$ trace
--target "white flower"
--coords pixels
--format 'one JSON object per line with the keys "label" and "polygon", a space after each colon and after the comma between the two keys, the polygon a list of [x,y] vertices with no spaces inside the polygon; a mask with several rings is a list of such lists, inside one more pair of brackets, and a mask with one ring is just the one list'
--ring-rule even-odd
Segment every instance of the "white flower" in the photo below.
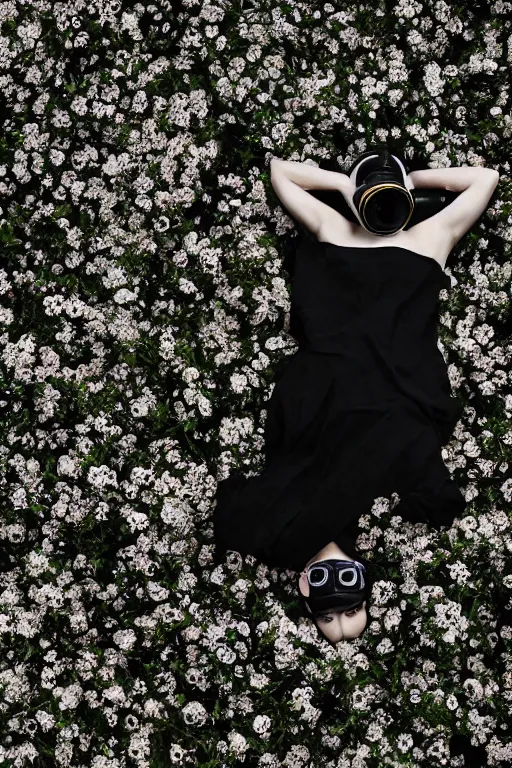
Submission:
{"label": "white flower", "polygon": [[105,465],[101,465],[100,467],[91,466],[88,471],[87,479],[94,487],[102,488],[109,485],[117,487],[118,484],[116,472]]}
{"label": "white flower", "polygon": [[384,638],[378,645],[376,649],[377,653],[381,655],[392,652],[394,650],[394,646],[389,638]]}
{"label": "white flower", "polygon": [[79,459],[76,457],[72,457],[66,454],[61,456],[60,456],[57,462],[57,466],[56,471],[58,475],[67,475],[73,477],[78,477],[80,473],[79,463]]}
{"label": "white flower", "polygon": [[398,735],[397,746],[398,750],[404,753],[410,750],[414,743],[411,733],[402,733]]}
{"label": "white flower", "polygon": [[446,705],[448,709],[453,711],[454,710],[458,707],[458,703],[457,699],[453,694],[449,694],[446,699]]}
{"label": "white flower", "polygon": [[479,681],[473,678],[469,678],[464,681],[463,686],[462,686],[467,696],[471,699],[478,700],[482,699],[484,692],[483,687]]}
{"label": "white flower", "polygon": [[137,298],[137,293],[129,290],[125,288],[122,288],[116,292],[113,298],[116,303],[120,304],[124,304],[134,300]]}
{"label": "white flower", "polygon": [[254,719],[253,724],[253,729],[259,736],[266,734],[270,728],[272,722],[269,716],[260,714]]}
{"label": "white flower", "polygon": [[182,716],[187,726],[193,725],[196,726],[203,726],[210,718],[209,714],[202,704],[198,701],[189,701],[181,710]]}
{"label": "white flower", "polygon": [[137,637],[135,633],[131,628],[127,630],[120,630],[114,633],[112,637],[113,641],[117,645],[123,650],[130,650],[135,644],[137,640]]}

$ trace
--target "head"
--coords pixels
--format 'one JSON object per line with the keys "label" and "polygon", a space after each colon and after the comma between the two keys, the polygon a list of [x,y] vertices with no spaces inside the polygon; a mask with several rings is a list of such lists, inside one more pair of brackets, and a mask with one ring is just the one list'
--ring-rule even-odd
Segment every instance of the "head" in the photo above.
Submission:
{"label": "head", "polygon": [[[324,587],[324,595],[318,598],[319,590],[315,588],[317,605],[312,616],[307,612],[308,617],[312,620],[322,635],[333,645],[343,639],[354,639],[361,635],[367,624],[365,581],[358,568],[359,577],[356,583],[352,584],[345,589],[339,585],[336,586],[337,595],[332,598],[332,587],[329,579],[334,577],[334,562],[343,563],[356,563],[359,567],[358,561],[346,561],[339,558],[328,558],[320,561],[310,561],[299,577],[299,590],[302,598],[310,598],[311,588],[308,575],[312,565],[330,563],[333,569]],[[324,606],[320,605],[320,601],[325,601]],[[338,601],[338,606],[334,605]]]}
{"label": "head", "polygon": [[413,186],[404,163],[400,157],[384,145],[374,147],[363,153],[353,162],[348,172],[349,177],[355,190],[352,199],[348,198],[348,204],[364,229],[373,235],[393,237],[407,226],[414,210],[414,198],[411,192]]}

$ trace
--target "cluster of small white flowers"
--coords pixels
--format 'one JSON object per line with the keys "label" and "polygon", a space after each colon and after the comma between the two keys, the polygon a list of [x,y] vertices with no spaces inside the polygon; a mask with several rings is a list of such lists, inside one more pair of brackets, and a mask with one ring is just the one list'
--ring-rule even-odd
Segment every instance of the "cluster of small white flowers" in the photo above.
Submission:
{"label": "cluster of small white flowers", "polygon": [[450,575],[458,584],[462,585],[466,584],[468,580],[471,576],[471,573],[465,564],[461,562],[456,562],[454,563],[447,563],[447,567],[449,571]]}
{"label": "cluster of small white flowers", "polygon": [[450,643],[454,643],[457,637],[464,640],[468,637],[467,631],[469,627],[469,621],[462,613],[461,605],[452,601],[448,601],[445,603],[436,603],[435,607],[435,618],[436,624],[439,628],[447,630],[442,637],[444,641]]}
{"label": "cluster of small white flowers", "polygon": [[239,444],[241,436],[246,437],[252,434],[254,425],[250,418],[235,418],[223,417],[220,430],[219,431],[219,440],[221,444],[226,445]]}
{"label": "cluster of small white flowers", "polygon": [[[367,634],[324,649],[309,620],[295,623],[284,612],[282,597],[291,595],[288,576],[232,551],[214,566],[209,523],[216,483],[229,475],[238,450],[250,475],[262,444],[263,415],[235,411],[257,392],[263,400],[273,393],[268,374],[275,361],[295,353],[297,344],[289,335],[290,299],[278,249],[269,243],[268,220],[280,237],[294,226],[268,193],[266,158],[251,153],[256,147],[314,164],[330,154],[323,139],[334,131],[359,137],[342,149],[340,167],[367,149],[369,125],[379,142],[405,142],[408,160],[423,152],[431,168],[496,163],[509,175],[509,160],[499,157],[500,145],[512,135],[508,83],[488,86],[506,46],[508,3],[496,0],[488,22],[459,18],[444,0],[437,1],[434,16],[416,0],[398,0],[390,12],[407,45],[380,35],[385,11],[371,8],[375,29],[367,30],[368,4],[344,12],[330,3],[311,9],[253,8],[250,21],[243,13],[225,35],[226,8],[185,0],[173,25],[160,3],[126,10],[118,0],[87,9],[74,2],[36,6],[6,1],[0,10],[0,80],[4,101],[0,207],[4,259],[0,271],[0,351],[4,384],[15,394],[0,396],[5,429],[0,451],[4,497],[0,521],[2,551],[0,707],[3,719],[0,761],[19,766],[45,759],[58,765],[148,768],[159,760],[181,766],[207,761],[253,763],[255,740],[267,742],[258,768],[303,768],[316,756],[328,768],[367,768],[378,754],[384,765],[464,765],[450,754],[448,730],[429,711],[429,702],[470,727],[472,746],[484,746],[491,767],[512,762],[499,700],[512,701],[511,628],[499,623],[493,590],[504,590],[510,608],[512,542],[508,509],[512,496],[506,450],[512,444],[509,351],[504,333],[511,288],[509,197],[506,184],[489,211],[494,239],[481,237],[449,259],[451,291],[441,290],[441,349],[453,391],[488,408],[482,420],[469,404],[442,455],[449,471],[459,473],[469,510],[448,532],[429,533],[392,515],[399,498],[378,499],[362,520],[358,546],[375,559],[399,561],[400,583],[383,576],[373,584]],[[330,729],[318,687],[330,683],[335,720],[354,714],[352,747]],[[478,594],[482,551],[496,577],[470,626],[461,596]],[[268,691],[293,678],[288,717],[260,709]],[[383,107],[399,112],[402,104],[416,115],[406,126],[381,127]],[[445,65],[447,49],[472,42],[467,62]],[[484,667],[482,649],[504,644],[493,669]],[[297,143],[295,118],[315,113],[321,119],[303,124],[304,143]],[[341,47],[354,55],[350,72],[338,75]],[[205,436],[204,422],[222,413],[221,404],[232,410]],[[198,451],[215,448],[216,477]],[[281,45],[283,38],[296,53],[293,74]],[[394,694],[387,682],[392,664],[402,684]],[[163,727],[173,736],[159,747],[154,731]],[[459,132],[444,129],[444,113],[451,114]],[[308,58],[304,35],[314,40],[315,61]],[[318,724],[325,757],[311,738]],[[411,87],[419,71],[424,95]]]}
{"label": "cluster of small white flowers", "polygon": [[396,596],[397,589],[395,584],[390,581],[377,581],[373,583],[372,594],[372,603],[379,606],[384,605]]}
{"label": "cluster of small white flowers", "polygon": [[436,62],[429,62],[425,67],[424,83],[427,90],[432,97],[438,96],[443,93],[445,81],[441,76],[441,69]]}
{"label": "cluster of small white flowers", "polygon": [[395,6],[393,10],[398,17],[410,19],[420,12],[422,7],[420,3],[416,2],[413,0],[400,0]]}
{"label": "cluster of small white flowers", "polygon": [[486,745],[486,751],[487,763],[490,767],[494,766],[511,764],[512,760],[512,743],[502,743],[496,735],[493,735]]}

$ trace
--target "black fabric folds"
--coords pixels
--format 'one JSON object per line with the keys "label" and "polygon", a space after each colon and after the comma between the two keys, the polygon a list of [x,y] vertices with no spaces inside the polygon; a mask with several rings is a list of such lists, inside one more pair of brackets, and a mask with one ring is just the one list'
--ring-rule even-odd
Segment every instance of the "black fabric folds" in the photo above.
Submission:
{"label": "black fabric folds", "polygon": [[398,493],[401,501],[394,511],[406,520],[425,522],[434,527],[448,526],[463,513],[466,503],[443,462],[440,449],[448,442],[462,411],[456,398],[451,395],[447,369],[437,342],[438,301],[440,288],[450,289],[450,278],[434,259],[394,245],[371,248],[339,246],[319,241],[305,230],[288,268],[292,278],[290,331],[300,348],[285,364],[268,402],[265,435],[265,467],[258,476],[246,478],[236,472],[218,484],[213,514],[215,541],[218,559],[227,549],[253,555],[270,566],[299,571],[328,541],[336,541],[346,553],[355,558],[359,516],[368,513],[375,498]]}

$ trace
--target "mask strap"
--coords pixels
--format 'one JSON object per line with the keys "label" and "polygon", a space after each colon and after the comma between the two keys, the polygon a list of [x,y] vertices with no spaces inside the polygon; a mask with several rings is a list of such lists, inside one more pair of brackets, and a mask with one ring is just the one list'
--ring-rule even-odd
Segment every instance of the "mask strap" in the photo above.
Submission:
{"label": "mask strap", "polygon": [[407,173],[405,168],[403,164],[399,158],[394,155],[392,155],[392,156],[402,169],[404,181],[406,186],[408,190],[414,189],[414,187],[408,173]]}

